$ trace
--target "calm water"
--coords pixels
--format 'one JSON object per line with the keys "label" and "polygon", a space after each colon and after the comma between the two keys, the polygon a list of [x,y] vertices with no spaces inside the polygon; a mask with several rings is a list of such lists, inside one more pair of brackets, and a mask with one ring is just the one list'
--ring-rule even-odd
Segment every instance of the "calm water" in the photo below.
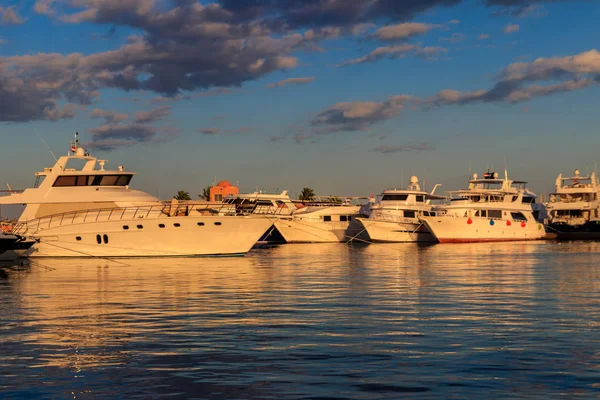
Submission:
{"label": "calm water", "polygon": [[358,246],[334,245],[286,245],[253,252],[245,258],[198,259],[50,260],[0,270],[0,398],[85,398],[326,399],[435,398],[505,398],[600,397],[600,243],[535,243],[419,246],[402,244]]}

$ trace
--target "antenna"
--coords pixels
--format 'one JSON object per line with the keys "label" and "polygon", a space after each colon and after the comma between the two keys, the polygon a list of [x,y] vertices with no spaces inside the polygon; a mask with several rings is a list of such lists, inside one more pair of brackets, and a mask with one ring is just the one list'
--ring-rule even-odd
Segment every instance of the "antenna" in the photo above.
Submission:
{"label": "antenna", "polygon": [[469,160],[469,180],[473,179],[472,178],[472,171],[471,164],[471,160]]}
{"label": "antenna", "polygon": [[58,161],[57,158],[45,141],[42,137],[38,135],[38,136],[47,149],[48,150],[55,161],[56,162]]}

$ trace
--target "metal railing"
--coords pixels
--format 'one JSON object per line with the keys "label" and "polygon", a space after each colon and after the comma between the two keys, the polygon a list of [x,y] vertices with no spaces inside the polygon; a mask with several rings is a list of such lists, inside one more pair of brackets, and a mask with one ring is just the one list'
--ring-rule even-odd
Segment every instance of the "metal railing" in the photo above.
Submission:
{"label": "metal railing", "polygon": [[153,205],[91,209],[54,214],[18,223],[13,227],[13,232],[17,234],[33,234],[41,229],[81,223],[126,220],[138,220],[186,216],[203,215],[216,215],[229,216],[254,214],[256,208],[238,210],[234,205],[228,204],[186,203],[180,203],[173,205],[167,202]]}

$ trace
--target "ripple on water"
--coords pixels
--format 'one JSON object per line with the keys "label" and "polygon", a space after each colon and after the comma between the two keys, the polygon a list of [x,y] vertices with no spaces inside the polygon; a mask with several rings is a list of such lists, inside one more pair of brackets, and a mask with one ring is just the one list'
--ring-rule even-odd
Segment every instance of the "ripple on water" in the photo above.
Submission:
{"label": "ripple on water", "polygon": [[464,245],[288,245],[254,251],[244,258],[200,259],[134,259],[116,263],[109,260],[49,260],[29,266],[0,268],[0,398],[238,398],[359,399],[385,398],[596,397],[600,394],[600,336],[596,335],[600,319],[600,243],[528,243]]}

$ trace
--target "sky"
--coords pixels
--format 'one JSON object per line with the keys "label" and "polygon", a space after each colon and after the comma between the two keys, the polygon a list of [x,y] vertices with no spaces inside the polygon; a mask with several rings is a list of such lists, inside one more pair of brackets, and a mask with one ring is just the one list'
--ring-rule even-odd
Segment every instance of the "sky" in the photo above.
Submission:
{"label": "sky", "polygon": [[306,186],[323,195],[354,196],[380,192],[386,188],[407,186],[410,175],[417,175],[427,190],[441,182],[439,193],[466,187],[469,171],[481,174],[489,168],[527,182],[538,195],[551,193],[557,174],[570,175],[575,168],[591,173],[600,159],[599,105],[600,95],[600,1],[592,0],[270,0],[0,0],[0,183],[21,190],[34,184],[33,173],[53,164],[52,154],[65,155],[75,131],[92,155],[137,173],[131,185],[167,200],[182,189],[197,197],[207,185],[225,179],[240,186],[241,192],[289,190],[294,197]]}

